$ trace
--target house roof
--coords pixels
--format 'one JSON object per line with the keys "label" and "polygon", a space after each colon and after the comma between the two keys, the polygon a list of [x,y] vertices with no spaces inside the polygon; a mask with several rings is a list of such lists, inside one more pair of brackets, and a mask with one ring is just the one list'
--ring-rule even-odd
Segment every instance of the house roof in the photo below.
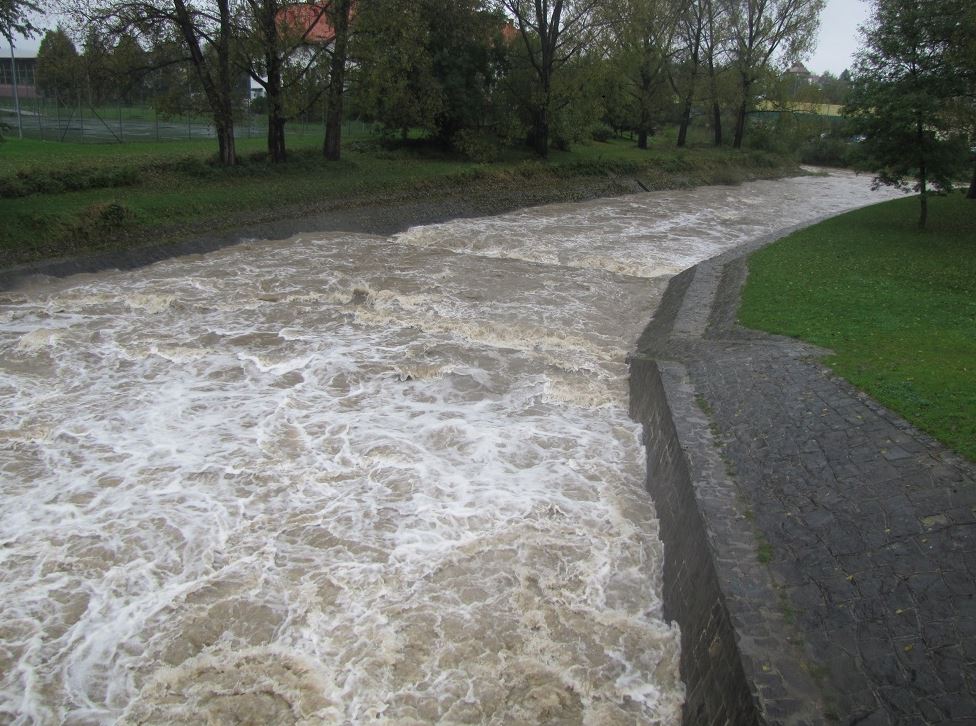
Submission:
{"label": "house roof", "polygon": [[292,37],[304,38],[306,43],[329,43],[334,39],[336,34],[324,7],[310,4],[296,4],[287,6],[278,11],[276,18],[280,31]]}
{"label": "house roof", "polygon": [[801,76],[808,76],[812,75],[803,63],[798,61],[793,64],[785,73]]}

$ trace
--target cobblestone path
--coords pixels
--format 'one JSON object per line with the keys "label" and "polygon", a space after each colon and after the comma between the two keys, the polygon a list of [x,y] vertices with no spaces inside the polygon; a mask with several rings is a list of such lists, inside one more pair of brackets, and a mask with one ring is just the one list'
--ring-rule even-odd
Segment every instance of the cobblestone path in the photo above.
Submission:
{"label": "cobblestone path", "polygon": [[641,353],[685,364],[735,484],[750,510],[761,560],[767,560],[787,619],[793,621],[809,660],[806,668],[823,689],[826,722],[848,724],[976,724],[976,467],[832,375],[816,360],[824,352],[800,343],[739,328],[734,322],[745,271],[745,256],[754,246],[718,257],[695,268],[668,330],[652,325],[642,341]]}

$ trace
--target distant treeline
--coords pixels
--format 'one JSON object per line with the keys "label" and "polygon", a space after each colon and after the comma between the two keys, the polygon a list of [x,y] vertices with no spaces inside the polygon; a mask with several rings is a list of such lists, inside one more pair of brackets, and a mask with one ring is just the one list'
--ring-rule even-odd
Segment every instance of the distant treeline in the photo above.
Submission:
{"label": "distant treeline", "polygon": [[342,118],[350,116],[369,122],[393,138],[420,128],[427,138],[476,159],[489,160],[502,145],[522,139],[541,155],[584,139],[629,132],[641,148],[665,122],[678,125],[677,145],[684,145],[693,121],[706,128],[715,144],[743,145],[748,116],[762,98],[842,103],[848,80],[827,75],[813,79],[797,61],[812,47],[824,0],[483,0],[324,0],[318,3],[279,0],[62,0],[60,10],[81,32],[63,26],[45,33],[38,55],[37,82],[40,91],[65,103],[146,102],[165,113],[206,112],[212,117],[223,163],[236,163],[233,127],[250,101],[252,83],[262,90],[254,105],[267,114],[268,154],[276,162],[286,159],[285,129],[290,120],[312,116],[324,122],[323,154],[330,159],[340,158]]}

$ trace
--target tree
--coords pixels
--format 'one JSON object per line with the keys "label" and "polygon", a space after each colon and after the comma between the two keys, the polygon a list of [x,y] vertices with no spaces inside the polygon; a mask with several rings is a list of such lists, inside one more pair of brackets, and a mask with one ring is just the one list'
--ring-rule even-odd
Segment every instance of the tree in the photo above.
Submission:
{"label": "tree", "polygon": [[920,227],[926,227],[929,193],[951,191],[953,179],[959,172],[965,155],[964,138],[949,112],[948,101],[964,93],[963,83],[953,64],[953,41],[966,10],[964,0],[874,0],[873,17],[863,30],[865,45],[857,57],[851,97],[846,109],[854,131],[866,137],[862,145],[866,166],[876,173],[876,184],[913,188],[920,197]]}
{"label": "tree", "polygon": [[[340,55],[344,53],[353,3],[349,0],[334,0],[291,2],[283,0],[245,0],[238,28],[239,44],[238,53],[239,63],[264,90],[268,121],[268,154],[273,162],[286,161],[285,126],[287,122],[311,109],[328,90],[327,61],[331,45],[334,55],[337,45]],[[327,126],[335,130],[332,126],[342,114],[341,103],[327,111]],[[340,38],[336,32],[337,25],[344,27]]]}
{"label": "tree", "polygon": [[144,96],[146,85],[146,75],[152,64],[146,51],[135,37],[131,35],[123,35],[112,50],[109,62],[112,81],[121,101],[127,104],[135,103]]}
{"label": "tree", "polygon": [[850,88],[850,73],[845,70],[838,78],[829,72],[822,73],[817,82],[822,93],[824,102],[831,104],[843,105],[847,100]]}
{"label": "tree", "polygon": [[82,71],[77,51],[74,44],[63,27],[59,25],[56,29],[46,32],[40,44],[37,56],[36,85],[46,95],[55,97],[59,103],[75,102],[79,100],[79,92],[82,81]]}
{"label": "tree", "polygon": [[723,130],[720,97],[720,62],[719,57],[731,35],[728,20],[728,5],[722,0],[706,0],[705,7],[705,29],[703,47],[702,51],[707,64],[709,84],[709,94],[711,102],[713,138],[715,146],[721,146],[723,142]]}
{"label": "tree", "polygon": [[389,131],[401,131],[418,126],[443,145],[452,145],[460,131],[481,129],[487,123],[492,89],[500,72],[502,17],[488,9],[483,0],[382,0],[365,6],[357,18],[356,75],[357,106],[360,113],[379,122]]}
{"label": "tree", "polygon": [[502,8],[514,18],[516,28],[522,40],[527,58],[534,72],[536,86],[530,100],[533,118],[532,123],[531,142],[539,156],[548,157],[551,124],[556,99],[554,95],[554,77],[590,43],[595,29],[595,10],[599,0],[500,0]]}
{"label": "tree", "polygon": [[677,30],[680,56],[678,69],[668,74],[672,87],[681,100],[681,106],[677,146],[682,148],[686,145],[699,74],[702,66],[703,54],[708,37],[708,16],[711,0],[689,0],[679,17]]}
{"label": "tree", "polygon": [[212,0],[200,6],[184,0],[66,0],[68,9],[84,27],[93,25],[116,37],[132,33],[144,35],[151,43],[178,38],[184,55],[198,80],[211,113],[218,142],[219,156],[222,165],[237,164],[234,124],[235,101],[232,62],[233,40],[233,18],[230,0]]}
{"label": "tree", "polygon": [[[244,53],[241,58],[251,77],[264,88],[267,105],[267,143],[268,155],[272,162],[278,163],[286,160],[285,128],[286,120],[283,80],[284,70],[290,47],[296,47],[304,29],[289,33],[281,24],[281,13],[285,8],[279,0],[246,0],[247,14],[243,22],[241,33],[246,39],[240,49]],[[297,36],[293,42],[289,35]]]}
{"label": "tree", "polygon": [[405,138],[410,128],[432,128],[444,101],[435,77],[433,59],[428,49],[427,37],[433,30],[421,4],[412,0],[377,0],[363,5],[357,19],[358,26],[357,39],[353,53],[356,70],[356,87],[355,106],[359,114],[380,123],[387,131],[398,132]]}
{"label": "tree", "polygon": [[774,58],[778,56],[787,64],[797,60],[801,54],[810,49],[815,39],[824,0],[723,0],[727,3],[732,37],[732,59],[739,81],[739,100],[733,144],[734,148],[741,148],[744,136],[747,115],[754,103],[754,89],[758,80],[769,71]]}
{"label": "tree", "polygon": [[115,89],[115,80],[111,65],[111,49],[109,43],[93,26],[87,31],[83,44],[83,52],[82,56],[84,73],[89,102],[93,104],[100,104],[109,99]]}
{"label": "tree", "polygon": [[334,31],[334,37],[330,63],[328,95],[326,105],[326,118],[323,151],[325,158],[330,161],[339,161],[341,154],[341,138],[346,70],[353,5],[353,0],[332,0],[328,9],[327,16]]}
{"label": "tree", "polygon": [[681,0],[619,0],[611,5],[612,23],[617,49],[615,58],[622,72],[629,81],[629,90],[634,100],[637,111],[635,126],[638,136],[637,148],[646,149],[648,136],[654,133],[655,122],[662,106],[669,104],[670,99],[664,99],[670,66],[675,50],[673,43],[677,24],[683,10]]}
{"label": "tree", "polygon": [[966,198],[976,199],[976,6],[971,6],[962,12],[962,21],[957,27],[952,44],[952,62],[962,85],[962,96],[958,99],[957,107],[963,119],[963,123],[969,130],[970,150],[974,167],[972,178]]}
{"label": "tree", "polygon": [[31,21],[30,14],[43,12],[38,4],[30,0],[0,0],[0,31],[9,45],[13,46],[15,36],[29,38],[38,34],[39,30]]}

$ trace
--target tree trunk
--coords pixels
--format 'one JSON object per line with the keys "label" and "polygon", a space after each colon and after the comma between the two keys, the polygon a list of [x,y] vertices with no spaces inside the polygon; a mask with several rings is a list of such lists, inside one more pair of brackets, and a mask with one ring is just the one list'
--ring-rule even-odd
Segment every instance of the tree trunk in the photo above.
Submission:
{"label": "tree trunk", "polygon": [[542,158],[547,159],[549,150],[549,135],[550,133],[547,109],[544,106],[537,111],[537,115],[533,133],[533,147],[536,153]]}
{"label": "tree trunk", "polygon": [[693,100],[693,87],[685,99],[680,122],[677,143],[677,147],[681,148],[686,146],[688,129],[690,125]]}
{"label": "tree trunk", "polygon": [[324,146],[324,157],[330,161],[339,161],[341,153],[341,137],[343,114],[344,73],[346,65],[348,30],[351,7],[351,0],[341,0],[337,3],[335,16],[332,20],[336,35],[330,70],[330,84],[327,103],[327,110]]}
{"label": "tree trunk", "polygon": [[230,165],[236,164],[236,147],[234,141],[233,103],[229,67],[230,12],[228,0],[218,0],[218,7],[220,15],[220,33],[217,48],[217,67],[216,80],[212,73],[212,69],[200,47],[197,31],[191,14],[183,0],[174,0],[176,23],[189,51],[191,62],[203,87],[206,98],[213,114],[215,127],[217,131],[221,164]]}
{"label": "tree trunk", "polygon": [[220,161],[222,165],[230,166],[236,164],[236,146],[233,125],[228,126],[225,124],[216,126],[216,131],[218,139]]}
{"label": "tree trunk", "polygon": [[921,182],[920,191],[920,209],[919,226],[921,229],[925,229],[927,224],[928,208],[928,196],[925,178],[923,178]]}
{"label": "tree trunk", "polygon": [[737,149],[741,149],[743,143],[747,113],[747,100],[743,99],[737,111],[737,115],[733,141],[733,148]]}
{"label": "tree trunk", "polygon": [[967,199],[976,199],[976,164],[974,164],[973,176],[967,195]]}
{"label": "tree trunk", "polygon": [[747,73],[740,71],[740,81],[741,101],[737,113],[736,124],[733,141],[733,148],[737,149],[741,149],[743,144],[748,111],[750,105],[751,89],[755,79],[750,77]]}
{"label": "tree trunk", "polygon": [[713,100],[713,119],[714,145],[718,147],[722,146],[723,142],[723,131],[720,106],[717,100]]}
{"label": "tree trunk", "polygon": [[286,120],[284,113],[282,82],[282,61],[279,49],[279,31],[277,23],[277,11],[280,5],[272,0],[266,0],[260,4],[260,18],[266,78],[265,88],[268,105],[268,125],[267,150],[270,160],[274,163],[284,162],[287,157],[284,132]]}
{"label": "tree trunk", "polygon": [[643,127],[638,130],[638,135],[637,148],[646,150],[648,147],[648,132],[646,128]]}
{"label": "tree trunk", "polygon": [[218,0],[220,23],[217,46],[217,81],[220,110],[217,115],[216,122],[220,159],[223,165],[230,166],[237,163],[234,129],[234,108],[232,91],[233,83],[231,69],[231,38],[230,5],[229,0]]}
{"label": "tree trunk", "polygon": [[269,104],[267,147],[269,157],[273,163],[280,163],[286,161],[287,155],[285,141],[285,125],[286,121],[281,112],[280,101],[276,100]]}
{"label": "tree trunk", "polygon": [[[926,228],[928,212],[927,168],[924,150],[920,155],[919,164],[919,173],[918,177],[920,196],[920,203],[921,207],[920,211],[919,226],[922,229]],[[924,126],[922,121],[918,119],[916,134],[919,149],[924,149]]]}
{"label": "tree trunk", "polygon": [[[712,104],[714,146],[719,147],[723,144],[723,132],[721,114],[721,109],[719,101],[717,76],[714,61],[714,49],[710,46],[707,53],[709,84],[709,88]],[[714,33],[713,26],[714,20],[711,15],[711,10],[710,8],[709,23],[709,35],[710,39],[714,38]],[[709,42],[714,44],[714,39]]]}

